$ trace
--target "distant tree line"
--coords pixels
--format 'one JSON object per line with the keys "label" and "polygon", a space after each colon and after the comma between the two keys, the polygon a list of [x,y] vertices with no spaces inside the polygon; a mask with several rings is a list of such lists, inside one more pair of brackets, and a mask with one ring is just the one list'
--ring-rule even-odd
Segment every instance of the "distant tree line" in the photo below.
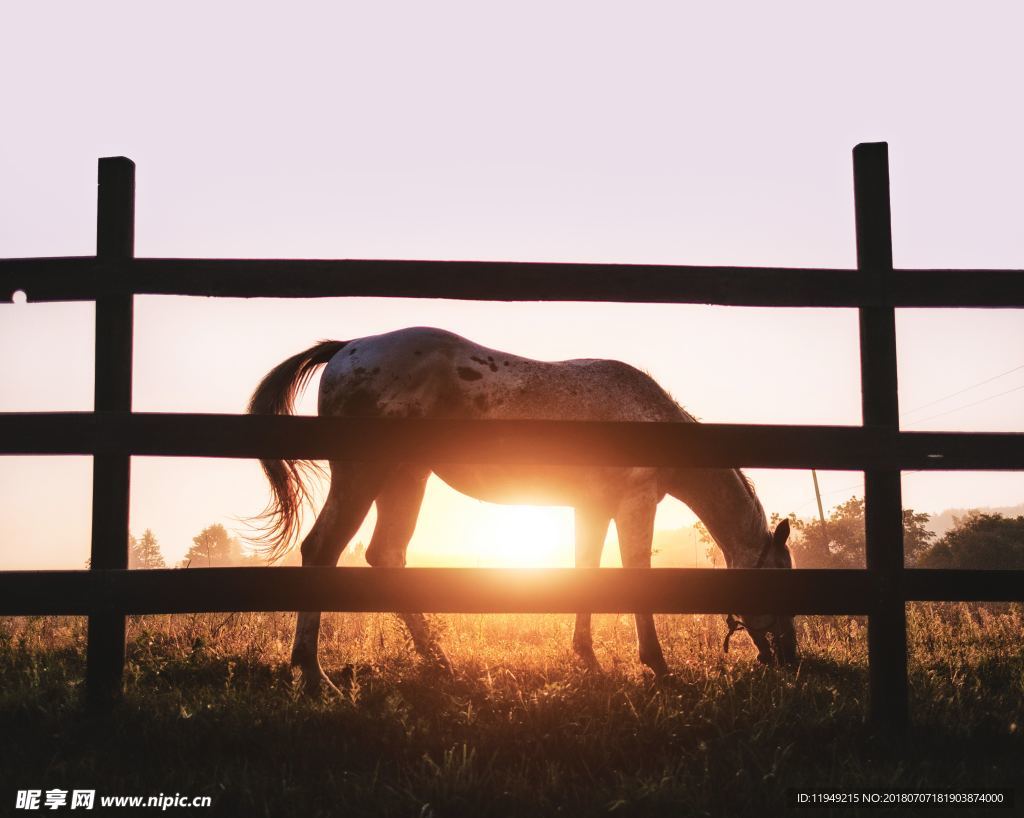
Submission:
{"label": "distant tree line", "polygon": [[193,539],[193,543],[182,562],[182,567],[221,567],[256,566],[263,563],[258,556],[244,550],[239,539],[230,535],[222,524],[217,523],[205,528]]}
{"label": "distant tree line", "polygon": [[139,539],[129,534],[128,569],[152,569],[165,568],[166,564],[161,552],[159,544],[152,530],[147,528]]}
{"label": "distant tree line", "polygon": [[[259,556],[244,548],[239,539],[230,535],[222,524],[216,523],[205,528],[193,538],[193,543],[184,557],[175,567],[246,567],[264,564]],[[155,534],[148,527],[140,537],[129,535],[128,552],[128,569],[154,569],[168,567]]]}
{"label": "distant tree line", "polygon": [[[927,526],[930,515],[907,509],[903,512],[905,561],[909,568],[979,568],[1024,570],[1024,516],[1009,517],[999,513],[968,511],[963,517],[954,517],[954,526],[938,538]],[[792,532],[789,543],[797,568],[864,568],[866,563],[863,498],[852,497],[833,509],[826,520],[804,519],[791,512],[788,516]],[[206,527],[193,538],[193,544],[177,567],[204,567],[257,566],[266,564],[259,555],[244,547],[238,538],[230,535],[222,524],[217,523]],[[132,569],[167,568],[158,540],[151,529],[145,529],[141,537],[130,536],[128,567]],[[703,524],[698,522],[695,527],[706,548],[709,561],[714,565],[724,564],[719,551]],[[365,545],[360,542],[344,551],[339,561],[342,566],[365,565]],[[781,518],[774,513],[770,521],[773,528]]]}
{"label": "distant tree line", "polygon": [[[1024,569],[1024,516],[1006,517],[1001,514],[970,511],[961,517],[954,517],[954,526],[939,537],[927,528],[930,516],[905,508],[903,515],[905,565],[911,568]],[[864,500],[852,496],[848,501],[836,507],[825,520],[799,518],[794,512],[788,515],[792,532],[789,543],[795,565],[800,568],[863,568],[866,564]],[[716,565],[723,561],[714,557],[717,547],[703,525],[698,523],[696,528],[708,547],[709,556]],[[773,513],[771,523],[772,528],[782,519]]]}
{"label": "distant tree line", "polygon": [[936,568],[956,568],[963,567],[1014,570],[1024,569],[1024,516],[1006,517],[998,513],[985,513],[974,511],[957,520],[957,524],[932,546],[920,559],[917,567]]}

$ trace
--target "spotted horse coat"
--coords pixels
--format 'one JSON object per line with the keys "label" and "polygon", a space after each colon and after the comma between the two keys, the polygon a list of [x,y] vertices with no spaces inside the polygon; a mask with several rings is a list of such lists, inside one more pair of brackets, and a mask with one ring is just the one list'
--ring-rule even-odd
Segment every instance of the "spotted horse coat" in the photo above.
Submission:
{"label": "spotted horse coat", "polygon": [[[608,524],[614,519],[624,567],[650,567],[655,507],[668,493],[690,505],[723,550],[729,567],[791,568],[785,521],[772,533],[753,487],[740,470],[499,464],[386,465],[330,462],[331,483],[326,502],[301,546],[303,565],[333,565],[375,502],[378,519],[365,557],[372,566],[403,566],[430,472],[461,492],[477,499],[500,503],[572,506],[575,510],[577,567],[598,567]],[[541,361],[487,348],[453,333],[436,328],[414,327],[348,341],[324,341],[282,362],[265,377],[253,395],[249,411],[258,414],[289,414],[296,394],[321,365],[326,365],[320,380],[318,410],[321,416],[360,417],[695,422],[649,375],[623,362],[603,359]],[[263,460],[274,496],[265,516],[267,540],[273,557],[285,553],[297,537],[302,504],[310,497],[302,462]],[[741,615],[764,660],[795,661],[797,648],[791,616]],[[330,683],[316,659],[320,613],[299,613],[291,662],[300,668],[308,692]],[[668,673],[651,614],[636,614],[640,659],[658,675]],[[402,614],[418,651],[430,661],[451,668],[423,614]],[[588,613],[577,614],[572,646],[586,666],[596,670]]]}

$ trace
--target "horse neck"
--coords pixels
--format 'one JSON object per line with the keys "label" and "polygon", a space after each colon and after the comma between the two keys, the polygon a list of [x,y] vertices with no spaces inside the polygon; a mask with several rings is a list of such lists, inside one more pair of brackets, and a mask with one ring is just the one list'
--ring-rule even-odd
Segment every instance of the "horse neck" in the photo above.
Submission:
{"label": "horse neck", "polygon": [[669,482],[668,492],[686,504],[702,521],[723,552],[729,566],[752,567],[758,559],[768,533],[767,523],[762,505],[737,469],[680,469],[673,472]]}

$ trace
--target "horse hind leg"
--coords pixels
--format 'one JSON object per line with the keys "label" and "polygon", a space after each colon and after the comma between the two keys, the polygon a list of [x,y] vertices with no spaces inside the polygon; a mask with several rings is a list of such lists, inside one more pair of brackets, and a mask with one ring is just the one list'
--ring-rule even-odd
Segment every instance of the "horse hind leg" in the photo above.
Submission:
{"label": "horse hind leg", "polygon": [[[654,521],[657,504],[657,498],[642,492],[623,500],[617,511],[615,517],[623,566],[627,568],[650,568]],[[635,617],[640,659],[659,679],[668,675],[668,669],[657,635],[653,615],[649,613],[636,613]]]}
{"label": "horse hind leg", "polygon": [[[575,564],[577,568],[598,568],[611,516],[590,508],[576,507],[575,512]],[[573,648],[579,659],[588,671],[599,672],[600,666],[593,649],[591,626],[592,613],[588,612],[579,612],[576,616],[573,638]]]}
{"label": "horse hind leg", "polygon": [[[365,555],[368,563],[375,567],[405,567],[407,548],[413,535],[423,499],[429,471],[406,467],[390,477],[376,499],[377,517],[375,528]],[[451,663],[437,641],[425,616],[421,613],[399,613],[409,632],[416,650],[428,663],[451,673]]]}
{"label": "horse hind leg", "polygon": [[[333,566],[366,517],[380,483],[380,475],[366,469],[360,469],[353,465],[332,463],[331,485],[325,505],[301,545],[302,566]],[[311,695],[318,694],[324,686],[336,690],[320,666],[318,659],[318,645],[321,615],[319,611],[298,612],[290,665],[300,667],[304,691]]]}

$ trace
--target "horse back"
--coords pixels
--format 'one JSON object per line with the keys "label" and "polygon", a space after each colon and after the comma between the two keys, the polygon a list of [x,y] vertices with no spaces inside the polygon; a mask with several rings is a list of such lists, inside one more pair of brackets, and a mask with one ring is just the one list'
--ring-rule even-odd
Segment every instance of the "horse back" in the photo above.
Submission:
{"label": "horse back", "polygon": [[523,419],[693,421],[649,375],[623,362],[605,359],[579,359],[550,362],[528,358],[483,346],[453,333],[434,328],[416,327],[350,341],[328,364],[322,377],[319,398],[319,414],[349,416]]}

